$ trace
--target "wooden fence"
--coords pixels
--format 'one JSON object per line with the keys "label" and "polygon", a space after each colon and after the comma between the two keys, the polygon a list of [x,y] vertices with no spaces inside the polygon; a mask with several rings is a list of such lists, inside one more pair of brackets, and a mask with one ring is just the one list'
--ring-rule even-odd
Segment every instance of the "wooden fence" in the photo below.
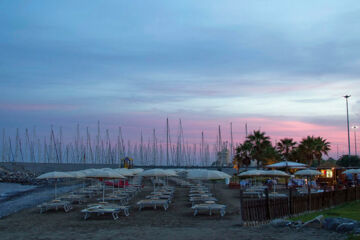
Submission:
{"label": "wooden fence", "polygon": [[241,201],[243,222],[262,222],[277,218],[285,217],[302,213],[308,211],[320,210],[328,208],[348,202],[360,200],[360,186],[357,187],[352,187],[345,189],[319,193],[307,194],[295,196],[290,189],[289,192],[288,197],[274,198],[269,197],[268,193],[265,191],[265,198],[257,199],[242,199]]}

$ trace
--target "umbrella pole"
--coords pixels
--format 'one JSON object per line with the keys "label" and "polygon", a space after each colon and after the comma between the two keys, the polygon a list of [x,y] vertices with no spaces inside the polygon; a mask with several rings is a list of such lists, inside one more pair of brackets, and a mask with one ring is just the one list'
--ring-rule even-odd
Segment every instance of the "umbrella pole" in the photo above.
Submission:
{"label": "umbrella pole", "polygon": [[154,193],[155,191],[155,177],[153,183]]}
{"label": "umbrella pole", "polygon": [[57,179],[55,179],[55,201],[57,198]]}
{"label": "umbrella pole", "polygon": [[105,182],[103,180],[103,202],[104,202],[105,188]]}

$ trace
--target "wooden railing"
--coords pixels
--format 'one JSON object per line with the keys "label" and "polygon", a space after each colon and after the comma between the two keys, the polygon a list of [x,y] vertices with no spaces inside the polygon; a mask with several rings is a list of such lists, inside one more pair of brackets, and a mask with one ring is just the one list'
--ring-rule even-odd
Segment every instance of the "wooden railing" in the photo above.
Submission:
{"label": "wooden railing", "polygon": [[360,200],[360,186],[356,187],[350,187],[345,189],[319,193],[306,194],[297,196],[294,196],[293,192],[289,190],[288,197],[277,197],[275,198],[269,197],[265,189],[265,198],[257,199],[241,199],[242,213],[241,215],[244,222],[260,222],[267,221],[272,219],[295,215],[309,211],[320,210],[325,209],[348,202]]}

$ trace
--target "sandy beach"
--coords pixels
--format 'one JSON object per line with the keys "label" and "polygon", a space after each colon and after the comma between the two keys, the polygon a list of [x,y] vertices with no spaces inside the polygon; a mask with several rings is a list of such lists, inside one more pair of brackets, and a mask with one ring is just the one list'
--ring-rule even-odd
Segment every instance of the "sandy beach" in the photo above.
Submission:
{"label": "sandy beach", "polygon": [[269,225],[265,225],[253,227],[240,227],[238,214],[238,190],[232,190],[221,184],[216,184],[216,196],[221,204],[226,204],[228,208],[225,216],[221,218],[218,214],[211,216],[201,214],[195,217],[187,198],[188,188],[176,187],[174,201],[168,210],[159,209],[155,210],[150,208],[139,211],[136,207],[136,202],[144,198],[153,189],[147,181],[145,187],[131,202],[130,217],[121,216],[116,222],[109,216],[96,217],[84,220],[83,215],[80,211],[85,205],[74,205],[74,210],[68,213],[52,211],[40,214],[38,208],[29,208],[18,212],[0,220],[1,239],[116,239],[234,239],[328,239],[344,239],[344,235],[319,229],[307,228],[297,230],[286,228],[275,228]]}

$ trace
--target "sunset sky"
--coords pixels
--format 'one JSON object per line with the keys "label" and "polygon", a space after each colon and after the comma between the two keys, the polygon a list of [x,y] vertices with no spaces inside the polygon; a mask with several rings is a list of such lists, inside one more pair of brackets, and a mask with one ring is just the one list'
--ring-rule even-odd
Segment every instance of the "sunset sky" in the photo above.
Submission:
{"label": "sunset sky", "polygon": [[60,1],[46,0],[1,0],[0,5],[0,124],[12,137],[17,127],[21,129],[36,127],[39,134],[48,134],[51,124],[56,128],[62,126],[66,135],[72,139],[77,122],[83,129],[88,125],[94,132],[98,120],[115,135],[118,126],[122,126],[126,137],[134,141],[139,139],[141,129],[148,137],[155,127],[160,137],[164,138],[166,117],[169,117],[174,138],[177,132],[178,119],[182,119],[185,137],[192,143],[199,143],[202,130],[210,143],[215,142],[217,126],[221,124],[224,141],[229,137],[229,123],[233,123],[235,142],[243,141],[245,132],[244,126],[247,121],[249,130],[261,128],[275,141],[287,136],[299,140],[307,135],[322,136],[332,143],[332,156],[347,150],[345,94],[351,94],[349,101],[350,125],[360,124],[360,4],[358,0],[350,1],[329,0],[317,1],[238,1],[186,0],[178,1],[64,0]]}

